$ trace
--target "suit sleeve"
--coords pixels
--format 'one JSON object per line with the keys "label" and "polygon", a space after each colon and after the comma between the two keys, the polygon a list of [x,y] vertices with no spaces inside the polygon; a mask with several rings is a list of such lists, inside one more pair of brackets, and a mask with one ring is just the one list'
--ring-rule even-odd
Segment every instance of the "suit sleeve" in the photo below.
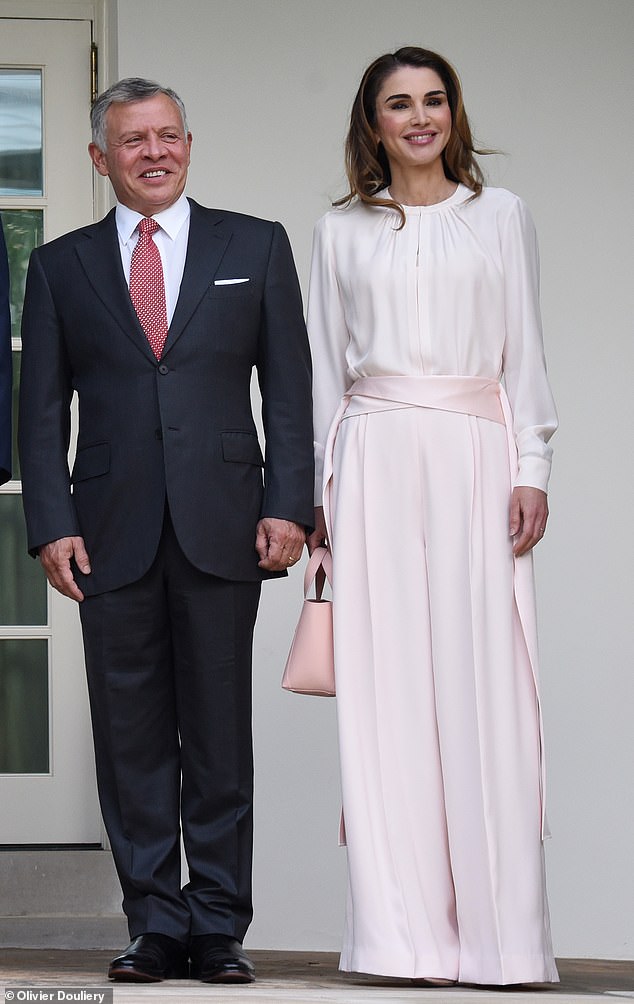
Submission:
{"label": "suit sleeve", "polygon": [[9,279],[8,258],[2,226],[0,221],[0,485],[11,479],[12,419],[12,372],[11,327],[9,300]]}
{"label": "suit sleeve", "polygon": [[279,223],[274,223],[263,296],[261,326],[257,368],[262,400],[262,413],[265,438],[265,482],[261,516],[285,519],[312,527],[313,516],[312,493],[313,474],[311,366],[307,335],[303,317],[301,293],[290,246],[285,230]]}
{"label": "suit sleeve", "polygon": [[71,373],[64,342],[62,327],[38,248],[31,255],[27,278],[22,327],[22,362],[20,386],[19,428],[19,449],[28,545],[31,554],[36,554],[42,544],[67,536],[80,535],[80,530],[71,494],[68,455],[70,436],[70,407],[73,390]]}

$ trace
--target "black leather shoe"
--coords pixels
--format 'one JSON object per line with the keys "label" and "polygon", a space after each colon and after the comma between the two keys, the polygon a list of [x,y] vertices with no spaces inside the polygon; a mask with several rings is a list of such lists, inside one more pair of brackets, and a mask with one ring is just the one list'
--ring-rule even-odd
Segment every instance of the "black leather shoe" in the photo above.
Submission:
{"label": "black leather shoe", "polygon": [[206,983],[249,983],[255,981],[255,970],[254,965],[243,950],[240,942],[229,936],[218,934],[193,936],[190,942],[191,977]]}
{"label": "black leather shoe", "polygon": [[127,982],[156,982],[169,979],[187,979],[189,975],[188,956],[187,948],[175,939],[159,933],[145,933],[136,938],[125,950],[122,954],[112,960],[108,970],[108,978],[114,981]]}

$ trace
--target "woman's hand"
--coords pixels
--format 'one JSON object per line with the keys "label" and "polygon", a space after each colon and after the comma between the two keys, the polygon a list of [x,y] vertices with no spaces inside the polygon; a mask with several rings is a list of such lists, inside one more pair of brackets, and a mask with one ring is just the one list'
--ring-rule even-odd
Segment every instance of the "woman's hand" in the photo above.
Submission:
{"label": "woman's hand", "polygon": [[314,521],[315,529],[307,538],[307,546],[310,555],[317,547],[324,546],[328,546],[326,529],[323,506],[314,508]]}
{"label": "woman's hand", "polygon": [[519,486],[512,491],[510,511],[510,534],[513,539],[513,553],[517,557],[527,553],[541,540],[544,534],[548,517],[548,505],[546,493],[539,489],[526,486]]}

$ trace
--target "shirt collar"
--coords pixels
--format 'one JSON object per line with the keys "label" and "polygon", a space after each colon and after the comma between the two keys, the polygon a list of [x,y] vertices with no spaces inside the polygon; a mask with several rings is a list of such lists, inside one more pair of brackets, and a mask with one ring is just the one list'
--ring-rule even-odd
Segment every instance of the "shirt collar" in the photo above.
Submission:
{"label": "shirt collar", "polygon": [[[190,205],[186,196],[182,193],[178,200],[165,210],[152,216],[169,238],[175,239],[184,223],[190,218]],[[143,215],[118,202],[115,215],[117,230],[122,244],[126,245],[132,240],[139,222],[143,217]]]}

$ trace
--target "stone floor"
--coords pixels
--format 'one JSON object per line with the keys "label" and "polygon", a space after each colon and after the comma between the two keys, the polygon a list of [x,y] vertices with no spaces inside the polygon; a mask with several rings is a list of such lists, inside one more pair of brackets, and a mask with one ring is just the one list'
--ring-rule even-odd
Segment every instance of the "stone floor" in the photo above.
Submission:
{"label": "stone floor", "polygon": [[[316,1004],[382,1004],[387,1001],[408,1004],[425,1001],[441,1004],[466,1004],[478,1001],[530,1004],[552,998],[552,1004],[634,999],[634,962],[614,962],[590,960],[559,960],[560,985],[500,988],[468,987],[425,989],[409,985],[404,981],[340,974],[337,969],[337,954],[326,953],[254,951],[250,953],[257,967],[257,983],[240,987],[213,987],[193,981],[173,981],[146,985],[109,984],[104,975],[112,952],[91,950],[79,951],[58,950],[0,949],[0,989],[4,989],[7,1004],[35,1000],[20,990],[49,987],[56,989],[55,1000],[87,1002],[96,999],[88,993],[103,988],[114,989],[113,1004],[136,1004],[182,1002],[229,1004],[242,1001],[258,1004],[299,1004],[307,1001]],[[63,987],[69,996],[59,995]]]}

